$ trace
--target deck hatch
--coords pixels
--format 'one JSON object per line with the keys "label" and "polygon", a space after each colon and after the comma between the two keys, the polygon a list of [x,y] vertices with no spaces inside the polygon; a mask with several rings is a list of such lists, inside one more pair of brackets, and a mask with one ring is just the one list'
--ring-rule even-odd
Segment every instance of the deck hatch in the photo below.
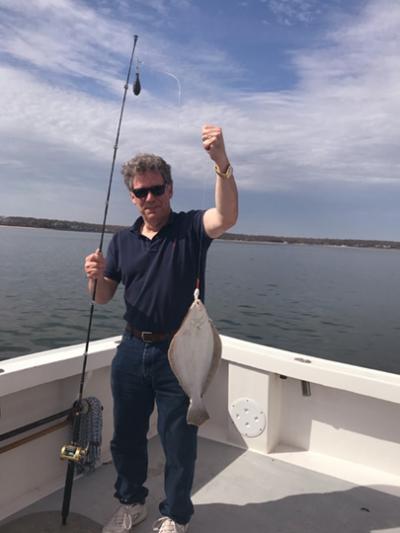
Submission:
{"label": "deck hatch", "polygon": [[255,400],[248,398],[239,398],[232,403],[229,410],[232,419],[235,425],[241,434],[247,437],[257,437],[264,432],[266,425],[266,417],[264,412]]}

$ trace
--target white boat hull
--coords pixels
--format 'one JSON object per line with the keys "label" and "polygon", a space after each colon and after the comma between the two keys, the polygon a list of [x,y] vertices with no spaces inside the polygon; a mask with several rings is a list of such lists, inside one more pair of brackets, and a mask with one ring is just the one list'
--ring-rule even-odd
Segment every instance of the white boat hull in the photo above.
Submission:
{"label": "white boat hull", "polygon": [[[200,430],[200,436],[252,450],[265,455],[361,485],[378,485],[389,492],[394,487],[400,487],[400,424],[400,376],[339,363],[275,349],[223,336],[223,360],[205,399],[211,418]],[[0,375],[0,434],[69,408],[77,396],[84,346],[80,345],[25,356],[0,362],[3,371]],[[70,439],[70,429],[65,427],[0,454],[1,490],[0,501],[0,520],[10,515],[63,486],[67,464],[59,459],[60,447]],[[109,369],[119,337],[92,342],[89,355],[87,383],[84,396],[97,396],[104,405],[102,461],[110,460],[109,444],[112,434],[112,405],[109,381]],[[312,396],[303,396],[302,382],[308,383]],[[16,442],[18,436],[1,443],[1,447]],[[154,415],[149,435],[156,433]]]}

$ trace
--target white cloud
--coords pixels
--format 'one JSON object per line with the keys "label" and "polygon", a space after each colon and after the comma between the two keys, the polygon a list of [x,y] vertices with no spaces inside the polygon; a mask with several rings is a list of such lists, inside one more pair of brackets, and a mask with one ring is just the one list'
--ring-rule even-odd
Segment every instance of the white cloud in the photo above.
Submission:
{"label": "white cloud", "polygon": [[33,0],[29,2],[10,3],[1,21],[1,49],[14,60],[18,60],[30,68],[36,68],[44,73],[65,76],[86,77],[96,81],[108,82],[122,66],[116,51],[126,40],[126,27],[122,24],[122,39],[121,35],[121,24],[111,17],[107,19],[81,4],[72,0],[52,1]]}
{"label": "white cloud", "polygon": [[289,26],[296,23],[310,23],[320,12],[318,7],[319,3],[315,0],[269,0],[268,4],[271,11],[276,17],[279,22]]}
{"label": "white cloud", "polygon": [[[393,0],[369,3],[365,11],[331,32],[329,44],[320,49],[293,52],[293,64],[300,81],[297,87],[289,91],[246,93],[225,90],[226,77],[236,69],[225,50],[192,49],[180,50],[163,35],[153,35],[147,42],[143,69],[172,72],[178,75],[183,87],[182,105],[178,106],[173,79],[171,96],[167,99],[144,83],[142,94],[136,99],[128,93],[118,158],[123,161],[137,151],[156,151],[171,161],[177,180],[184,186],[198,186],[210,172],[210,163],[201,148],[199,132],[203,121],[223,124],[228,148],[242,189],[261,191],[276,189],[295,189],[308,182],[351,182],[363,184],[399,183],[400,157],[398,149],[400,100],[400,5]],[[17,11],[14,3],[2,0],[1,4],[8,9],[2,36],[3,47],[13,59],[13,65],[3,66],[0,73],[1,112],[0,135],[0,182],[30,178],[29,184],[32,194],[39,193],[44,182],[49,195],[55,192],[61,179],[65,196],[68,182],[73,188],[83,178],[89,194],[90,186],[99,173],[106,174],[111,157],[122,95],[122,83],[128,60],[125,53],[132,41],[127,26],[70,0],[19,2]],[[58,77],[64,72],[103,84],[114,96],[88,92]],[[298,8],[306,14],[312,2],[297,2]],[[65,24],[75,36],[64,40],[62,29]],[[20,22],[14,36],[10,24],[18,18]],[[160,10],[167,4],[160,2],[152,6]],[[21,7],[27,10],[26,18],[18,11]]]}
{"label": "white cloud", "polygon": [[191,4],[191,0],[136,0],[136,4],[140,4],[142,7],[149,8],[155,12],[158,16],[162,16],[164,17],[172,12],[177,9],[182,9],[189,8]]}
{"label": "white cloud", "polygon": [[[132,4],[117,4],[122,12],[126,12],[126,18],[118,18],[119,11],[115,9],[108,14],[106,8],[91,8],[76,0],[36,0],[14,3],[9,0],[0,0],[0,4],[6,8],[0,21],[0,49],[13,61],[18,60],[25,68],[38,69],[45,76],[57,76],[57,83],[66,83],[66,75],[78,80],[87,79],[90,84],[96,83],[102,88],[114,92],[119,86],[115,76],[126,79],[127,58],[131,50],[133,33],[132,26],[141,27],[136,56],[143,62],[143,72],[147,69],[153,73],[170,72],[181,78],[185,72],[185,88],[202,87],[203,92],[212,91],[216,83],[211,81],[215,75],[224,76],[226,81],[240,75],[242,69],[225,51],[211,46],[205,40],[199,45],[177,46],[167,38],[164,31],[153,31],[152,23],[161,22],[165,25],[166,18],[159,15],[151,17],[139,9],[132,10]],[[189,9],[190,3],[185,0],[154,0],[150,7],[157,11],[168,10],[172,19],[176,14],[175,9]]]}

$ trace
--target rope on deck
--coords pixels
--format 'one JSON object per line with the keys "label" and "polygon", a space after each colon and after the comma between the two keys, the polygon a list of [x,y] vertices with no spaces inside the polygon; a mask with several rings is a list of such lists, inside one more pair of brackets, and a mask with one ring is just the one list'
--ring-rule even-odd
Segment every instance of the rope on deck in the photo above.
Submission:
{"label": "rope on deck", "polygon": [[77,464],[77,472],[80,473],[93,471],[100,459],[101,453],[103,419],[102,414],[103,408],[100,400],[94,397],[90,397],[82,399],[82,406],[79,438],[79,442],[88,449],[88,451],[83,462]]}

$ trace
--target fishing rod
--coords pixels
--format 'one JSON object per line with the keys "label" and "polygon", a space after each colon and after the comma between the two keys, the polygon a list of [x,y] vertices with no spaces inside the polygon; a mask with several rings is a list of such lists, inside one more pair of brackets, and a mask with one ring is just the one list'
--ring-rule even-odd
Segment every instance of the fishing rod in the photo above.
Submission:
{"label": "fishing rod", "polygon": [[[78,399],[74,403],[71,411],[72,419],[72,441],[62,447],[60,457],[68,461],[64,490],[62,509],[62,524],[65,526],[69,512],[75,468],[76,465],[84,461],[88,452],[88,447],[82,447],[79,442],[81,423],[82,416],[87,408],[83,404],[83,395],[88,354],[95,303],[97,287],[97,279],[95,279],[93,287],[86,341],[83,357],[83,365],[81,374]],[[112,183],[119,140],[122,121],[131,72],[138,36],[134,34],[134,40],[130,60],[122,101],[113,154],[103,219],[100,241],[98,249],[102,252]],[[139,61],[136,68],[136,78],[133,87],[133,92],[137,97],[140,93],[141,87],[139,76]]]}

